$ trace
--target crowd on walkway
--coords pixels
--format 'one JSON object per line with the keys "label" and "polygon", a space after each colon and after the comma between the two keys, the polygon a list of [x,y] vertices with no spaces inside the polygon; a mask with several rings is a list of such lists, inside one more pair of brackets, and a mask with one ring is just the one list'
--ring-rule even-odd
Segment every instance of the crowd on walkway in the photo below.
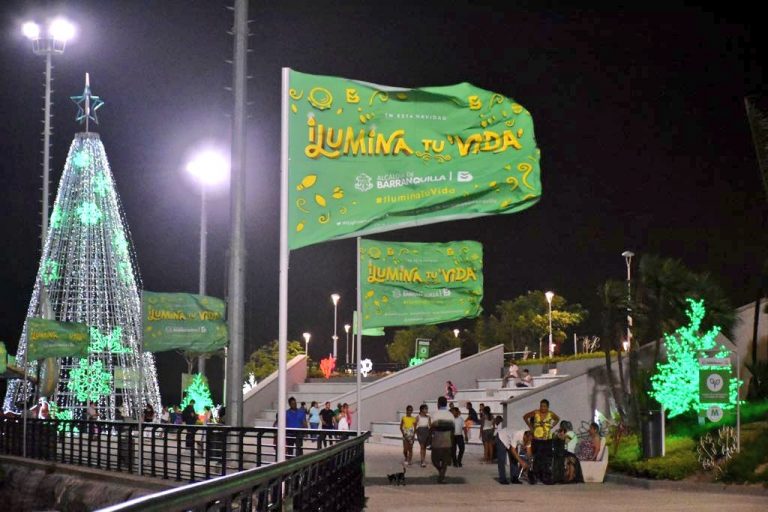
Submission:
{"label": "crowd on walkway", "polygon": [[[328,431],[348,431],[352,430],[355,410],[350,407],[348,403],[338,403],[336,408],[331,409],[331,402],[327,401],[321,409],[317,401],[312,401],[308,408],[305,401],[298,405],[295,397],[289,397],[288,402],[289,408],[285,411],[286,429],[302,429],[319,430],[316,434],[309,434],[309,440],[316,442],[316,448],[320,449],[332,443],[338,437]],[[296,432],[286,435],[287,456],[298,456],[303,454],[303,448],[305,433]],[[273,425],[277,427],[277,416]]]}

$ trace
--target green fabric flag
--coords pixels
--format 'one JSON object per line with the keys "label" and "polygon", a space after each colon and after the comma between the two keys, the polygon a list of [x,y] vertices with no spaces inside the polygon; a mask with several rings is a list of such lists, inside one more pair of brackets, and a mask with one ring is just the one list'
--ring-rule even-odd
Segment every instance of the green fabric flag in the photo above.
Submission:
{"label": "green fabric flag", "polygon": [[541,196],[539,150],[536,144],[531,114],[521,105],[508,97],[467,84],[411,89],[389,87],[334,77],[307,74],[290,71],[288,137],[289,166],[288,245],[293,249],[325,241],[451,220],[517,212],[535,204]]}
{"label": "green fabric flag", "polygon": [[462,241],[443,243],[409,243],[365,240],[361,241],[361,283],[363,322],[364,328],[394,326],[434,324],[479,316],[482,310],[483,284],[482,265],[483,257],[481,244],[473,241]]}
{"label": "green fabric flag", "polygon": [[143,291],[143,349],[149,352],[159,352],[178,349],[202,353],[211,352],[228,345],[228,335],[225,317],[226,304],[223,300],[213,297],[182,293],[159,293]]}
{"label": "green fabric flag", "polygon": [[[383,327],[378,327],[376,328],[365,328],[361,331],[363,336],[384,336],[385,332]],[[353,313],[353,335],[357,335],[358,315],[355,310]]]}
{"label": "green fabric flag", "polygon": [[6,371],[7,367],[7,350],[5,345],[4,342],[0,342],[0,373],[4,373]]}
{"label": "green fabric flag", "polygon": [[61,322],[35,317],[27,319],[27,360],[31,361],[53,357],[87,357],[90,339],[89,328],[85,323]]}

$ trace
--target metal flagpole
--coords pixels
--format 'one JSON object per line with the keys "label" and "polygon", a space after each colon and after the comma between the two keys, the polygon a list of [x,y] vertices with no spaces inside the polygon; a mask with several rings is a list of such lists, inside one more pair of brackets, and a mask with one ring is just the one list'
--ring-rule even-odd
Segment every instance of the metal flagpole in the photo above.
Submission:
{"label": "metal flagpole", "polygon": [[356,262],[356,301],[357,317],[356,336],[357,356],[355,360],[356,368],[356,391],[357,413],[357,433],[359,436],[361,432],[362,418],[361,383],[361,374],[360,370],[362,329],[363,322],[362,321],[360,275],[361,277],[360,260],[361,237],[357,237]]}
{"label": "metal flagpole", "polygon": [[736,356],[737,374],[737,398],[736,409],[737,417],[736,421],[737,425],[736,446],[736,452],[740,454],[740,435],[741,431],[740,410],[740,387],[738,384],[740,381],[740,358],[738,350],[732,352],[734,352]]}
{"label": "metal flagpole", "polygon": [[144,398],[144,380],[143,376],[144,372],[143,345],[144,325],[144,297],[142,293],[141,304],[141,309],[142,313],[140,331],[138,339],[138,377],[139,383],[138,396],[139,402],[137,408],[139,454],[139,475],[143,475],[143,420]]}
{"label": "metal flagpole", "polygon": [[27,453],[27,418],[29,413],[28,406],[28,382],[27,369],[29,345],[29,334],[28,330],[29,328],[28,323],[25,330],[26,344],[26,349],[24,353],[24,377],[23,381],[24,393],[23,418],[23,443],[22,454],[26,459]]}
{"label": "metal flagpole", "polygon": [[287,389],[286,377],[287,373],[287,333],[289,253],[287,236],[288,224],[288,150],[289,90],[290,68],[282,68],[281,130],[281,151],[280,238],[279,285],[279,325],[278,340],[279,346],[278,357],[277,444],[277,462],[284,462],[286,455],[286,418],[285,414]]}

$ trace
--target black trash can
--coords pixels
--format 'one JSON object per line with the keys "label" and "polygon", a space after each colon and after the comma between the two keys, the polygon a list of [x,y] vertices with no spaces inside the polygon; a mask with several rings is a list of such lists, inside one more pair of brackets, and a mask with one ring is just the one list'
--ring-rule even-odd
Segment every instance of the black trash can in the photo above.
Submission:
{"label": "black trash can", "polygon": [[642,439],[642,444],[643,458],[646,459],[654,457],[660,457],[662,454],[662,446],[663,442],[662,437],[662,416],[661,411],[657,410],[643,412],[641,417]]}

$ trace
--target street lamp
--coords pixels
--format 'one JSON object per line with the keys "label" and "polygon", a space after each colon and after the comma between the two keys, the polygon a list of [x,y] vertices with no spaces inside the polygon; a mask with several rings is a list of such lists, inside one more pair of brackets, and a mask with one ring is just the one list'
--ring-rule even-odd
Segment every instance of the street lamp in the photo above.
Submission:
{"label": "street lamp", "polygon": [[458,328],[454,328],[456,329],[453,329],[453,333],[456,339],[457,338],[459,337],[460,330]]}
{"label": "street lamp", "polygon": [[548,312],[549,334],[549,357],[552,357],[554,352],[554,348],[552,330],[552,300],[555,294],[549,291],[544,294],[548,303]]}
{"label": "street lamp", "polygon": [[627,333],[626,346],[625,350],[627,351],[631,350],[632,335],[631,330],[633,324],[631,315],[632,311],[631,306],[631,262],[632,258],[635,254],[631,251],[627,250],[622,253],[622,255],[625,259],[627,270]]}
{"label": "street lamp", "polygon": [[53,54],[62,54],[68,41],[74,37],[75,27],[65,19],[59,18],[52,21],[44,31],[37,23],[30,21],[23,23],[21,29],[24,36],[33,42],[33,54],[45,57],[45,78],[44,119],[43,177],[42,198],[42,217],[41,226],[42,230],[41,243],[43,251],[45,246],[49,220],[49,183],[50,159],[51,109],[51,90],[52,58]]}
{"label": "street lamp", "polygon": [[337,333],[337,306],[340,299],[340,295],[336,293],[331,295],[331,299],[334,307],[334,325],[333,338],[332,336],[333,342],[333,356],[335,360],[337,357],[337,342],[338,338]]}
{"label": "street lamp", "polygon": [[350,324],[346,324],[345,323],[344,328],[346,335],[346,340],[345,359],[345,363],[348,365],[350,361],[351,355],[349,351],[349,334],[351,326]]}
{"label": "street lamp", "polygon": [[303,335],[305,342],[305,353],[307,356],[308,358],[308,344],[310,340],[311,336],[312,335],[308,332],[304,332]]}
{"label": "street lamp", "polygon": [[[201,197],[200,236],[199,263],[199,295],[206,295],[207,234],[206,186],[217,184],[225,180],[229,169],[225,158],[214,151],[204,151],[195,156],[187,165],[185,170],[200,183]],[[198,370],[201,375],[205,373],[205,357],[201,355],[198,359]]]}

